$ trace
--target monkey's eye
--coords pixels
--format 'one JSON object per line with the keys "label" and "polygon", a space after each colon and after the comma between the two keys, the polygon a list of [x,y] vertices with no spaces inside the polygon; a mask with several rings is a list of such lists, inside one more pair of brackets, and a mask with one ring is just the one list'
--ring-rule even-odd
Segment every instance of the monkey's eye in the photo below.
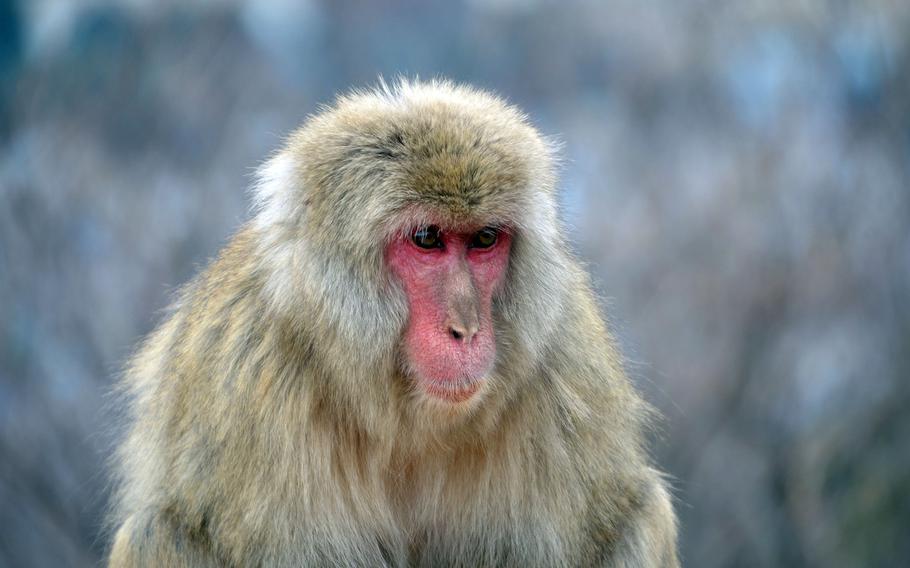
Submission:
{"label": "monkey's eye", "polygon": [[419,247],[425,249],[442,248],[443,244],[439,227],[431,224],[430,226],[417,229],[414,233],[412,237],[413,242]]}
{"label": "monkey's eye", "polygon": [[495,228],[490,227],[486,227],[477,232],[472,239],[470,246],[473,248],[488,248],[492,246],[497,242],[498,232]]}

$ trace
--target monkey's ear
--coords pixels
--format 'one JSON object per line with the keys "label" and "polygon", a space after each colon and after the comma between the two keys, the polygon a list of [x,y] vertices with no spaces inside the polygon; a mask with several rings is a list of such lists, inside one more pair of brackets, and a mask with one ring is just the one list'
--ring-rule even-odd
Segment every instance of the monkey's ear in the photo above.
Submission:
{"label": "monkey's ear", "polygon": [[262,230],[295,222],[300,220],[305,204],[305,195],[299,176],[299,166],[289,152],[283,151],[267,161],[258,168],[255,181],[251,188],[255,228]]}

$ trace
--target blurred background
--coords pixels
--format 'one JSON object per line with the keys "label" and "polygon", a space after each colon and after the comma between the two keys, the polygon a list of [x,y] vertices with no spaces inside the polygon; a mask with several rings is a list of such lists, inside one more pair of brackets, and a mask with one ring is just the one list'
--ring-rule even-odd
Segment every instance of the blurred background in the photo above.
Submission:
{"label": "blurred background", "polygon": [[112,436],[106,393],[136,341],[154,326],[175,288],[196,273],[248,216],[248,186],[254,169],[307,114],[341,90],[375,83],[377,77],[441,75],[498,91],[527,110],[541,130],[563,142],[562,211],[579,255],[588,263],[629,360],[630,374],[666,419],[655,439],[655,456],[674,479],[684,563],[694,567],[903,566],[910,556],[910,72],[910,2],[808,0],[559,2],[518,0],[364,2],[327,1],[0,0],[0,566],[91,566],[108,544],[100,521],[109,490],[104,469]]}

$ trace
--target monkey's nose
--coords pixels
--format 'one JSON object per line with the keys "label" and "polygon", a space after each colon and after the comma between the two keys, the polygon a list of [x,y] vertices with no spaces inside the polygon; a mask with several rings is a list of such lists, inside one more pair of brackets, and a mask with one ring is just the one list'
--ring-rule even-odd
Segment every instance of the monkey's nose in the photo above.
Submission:
{"label": "monkey's nose", "polygon": [[445,322],[449,335],[454,339],[466,345],[470,343],[478,331],[480,322],[476,294],[472,289],[469,293],[454,294],[449,303]]}
{"label": "monkey's nose", "polygon": [[479,328],[475,325],[467,325],[460,323],[450,323],[449,328],[449,333],[452,338],[465,344],[470,343],[477,332]]}

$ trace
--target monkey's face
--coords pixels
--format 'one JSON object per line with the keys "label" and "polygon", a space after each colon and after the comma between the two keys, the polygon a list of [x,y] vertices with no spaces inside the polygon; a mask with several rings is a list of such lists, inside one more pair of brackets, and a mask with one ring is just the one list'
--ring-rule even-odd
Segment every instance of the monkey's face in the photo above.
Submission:
{"label": "monkey's face", "polygon": [[409,316],[403,337],[403,353],[407,372],[426,396],[451,404],[465,403],[475,397],[483,388],[486,378],[492,370],[496,353],[496,345],[492,320],[492,300],[503,281],[510,253],[511,237],[507,230],[494,227],[444,229],[434,225],[415,228],[411,233],[398,238],[388,246],[386,257],[393,274],[400,280],[408,302]]}

